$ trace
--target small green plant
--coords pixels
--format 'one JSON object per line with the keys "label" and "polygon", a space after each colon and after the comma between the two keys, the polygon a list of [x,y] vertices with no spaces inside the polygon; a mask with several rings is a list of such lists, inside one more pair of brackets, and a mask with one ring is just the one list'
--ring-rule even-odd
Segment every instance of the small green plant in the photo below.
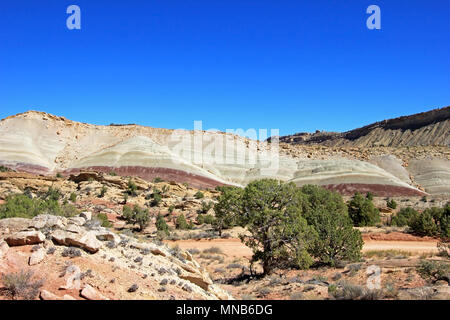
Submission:
{"label": "small green plant", "polygon": [[348,211],[349,215],[352,220],[354,225],[358,227],[367,226],[373,226],[380,221],[380,214],[378,209],[374,205],[369,197],[364,198],[360,193],[356,193],[348,204]]}
{"label": "small green plant", "polygon": [[198,215],[197,218],[197,223],[200,224],[208,224],[213,225],[215,221],[215,219],[212,215],[208,214],[209,215]]}
{"label": "small green plant", "polygon": [[117,176],[117,173],[113,171],[112,171],[108,173],[110,174],[108,175],[113,176]]}
{"label": "small green plant", "polygon": [[387,204],[387,207],[392,209],[396,209],[397,208],[397,204],[395,200],[393,199],[389,199],[386,204]]}
{"label": "small green plant", "polygon": [[168,211],[171,215],[172,214],[175,208],[175,206],[174,205],[170,205],[168,209]]}
{"label": "small green plant", "polygon": [[102,186],[99,196],[99,198],[103,198],[105,195],[107,191],[107,187],[106,186]]}
{"label": "small green plant", "polygon": [[56,175],[57,178],[63,178],[63,175],[62,174],[58,172]]}
{"label": "small green plant", "polygon": [[417,268],[417,272],[426,280],[433,282],[440,280],[444,280],[450,283],[450,264],[447,262],[434,261],[422,260]]}
{"label": "small green plant", "polygon": [[199,191],[196,193],[195,193],[194,197],[197,199],[203,199],[204,197],[204,196],[203,192]]}
{"label": "small green plant", "polygon": [[188,230],[193,228],[192,224],[189,224],[186,219],[184,215],[185,214],[182,214],[178,216],[176,222],[176,228],[179,229],[184,230]]}
{"label": "small green plant", "polygon": [[155,183],[160,183],[165,181],[161,178],[159,177],[157,177],[152,181]]}
{"label": "small green plant", "polygon": [[167,224],[167,223],[164,218],[161,214],[158,214],[156,221],[156,227],[158,231],[163,233],[167,235],[171,234],[170,233],[169,227]]}
{"label": "small green plant", "polygon": [[71,193],[69,199],[72,203],[75,203],[77,199],[77,195],[75,193]]}
{"label": "small green plant", "polygon": [[138,224],[139,228],[139,231],[142,231],[147,225],[149,221],[149,214],[148,210],[140,208],[139,206],[135,205],[133,208],[126,206],[123,207],[123,213],[122,215],[128,223],[133,224]]}
{"label": "small green plant", "polygon": [[20,272],[14,273],[4,274],[1,280],[4,287],[4,291],[14,299],[20,298],[26,300],[32,300],[36,299],[40,289],[45,281],[43,280],[32,281],[33,276],[33,272],[21,270]]}
{"label": "small green plant", "polygon": [[397,226],[401,227],[409,225],[412,220],[416,218],[419,214],[417,211],[410,207],[405,207],[407,208],[402,208],[398,213],[393,216],[392,216],[390,224],[393,226]]}
{"label": "small green plant", "polygon": [[101,226],[107,228],[113,227],[112,226],[112,224],[109,220],[106,214],[104,213],[101,213],[97,214],[96,218],[101,222]]}
{"label": "small green plant", "polygon": [[12,171],[10,169],[2,165],[0,167],[0,172],[7,172]]}
{"label": "small green plant", "polygon": [[159,205],[162,200],[162,197],[160,193],[153,193],[152,195],[152,199],[150,203],[150,206],[155,207]]}
{"label": "small green plant", "polygon": [[134,181],[130,179],[128,182],[128,185],[127,194],[133,197],[137,196],[137,186]]}
{"label": "small green plant", "polygon": [[201,206],[202,207],[198,210],[198,214],[204,214],[208,213],[209,210],[213,207],[213,203],[211,202],[202,201]]}

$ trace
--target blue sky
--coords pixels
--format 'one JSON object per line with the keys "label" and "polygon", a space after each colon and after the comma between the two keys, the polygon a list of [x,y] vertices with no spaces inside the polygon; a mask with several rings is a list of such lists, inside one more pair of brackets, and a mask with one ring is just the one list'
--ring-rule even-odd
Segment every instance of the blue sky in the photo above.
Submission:
{"label": "blue sky", "polygon": [[[158,0],[101,1],[97,0],[2,0],[0,4],[0,118],[32,109],[64,116],[73,120],[97,124],[134,123],[156,127],[193,129],[193,120],[203,120],[203,129],[252,128],[279,128],[282,134],[315,130],[344,131],[388,118],[420,112],[450,105],[450,4],[449,0],[415,1],[310,0],[306,1],[226,0]],[[366,9],[371,3],[381,7],[381,30],[367,30],[366,25]],[[81,30],[68,30],[66,26],[66,7],[76,3],[81,9]]]}

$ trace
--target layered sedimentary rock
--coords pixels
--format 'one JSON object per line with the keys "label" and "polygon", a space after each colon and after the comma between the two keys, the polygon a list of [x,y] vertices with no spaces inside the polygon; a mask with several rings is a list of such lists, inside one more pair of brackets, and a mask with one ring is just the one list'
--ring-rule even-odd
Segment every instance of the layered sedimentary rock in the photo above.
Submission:
{"label": "layered sedimentary rock", "polygon": [[280,141],[288,143],[309,145],[314,144],[319,144],[329,146],[373,147],[380,146],[396,147],[407,146],[450,146],[450,106],[417,114],[378,122],[356,129],[342,133],[332,132],[324,132],[318,131],[314,133],[299,133],[292,135],[280,137]]}
{"label": "layered sedimentary rock", "polygon": [[[44,113],[31,111],[4,119],[0,123],[0,164],[15,170],[48,175],[75,173],[86,169],[107,172],[114,172],[120,175],[138,176],[149,181],[157,177],[170,181],[186,182],[195,187],[208,188],[225,184],[242,186],[253,180],[266,177],[292,181],[299,185],[314,183],[347,193],[357,190],[366,191],[374,190],[381,195],[424,195],[409,179],[409,174],[399,161],[388,157],[377,159],[371,162],[335,157],[327,160],[283,155],[278,152],[275,144],[268,144],[229,134],[197,131],[158,129],[134,125],[116,126],[98,126],[75,122]],[[431,186],[431,191],[447,192],[444,182],[444,187]]]}

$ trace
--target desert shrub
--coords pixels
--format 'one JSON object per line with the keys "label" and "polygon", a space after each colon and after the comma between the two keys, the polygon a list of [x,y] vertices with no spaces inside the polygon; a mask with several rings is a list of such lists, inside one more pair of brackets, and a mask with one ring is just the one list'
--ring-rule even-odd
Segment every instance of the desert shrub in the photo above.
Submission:
{"label": "desert shrub", "polygon": [[133,197],[137,196],[137,186],[134,181],[130,179],[128,182],[127,189],[127,194]]}
{"label": "desert shrub", "polygon": [[47,200],[51,200],[58,201],[62,196],[62,194],[60,190],[52,187],[49,187],[48,191],[45,194],[43,198]]}
{"label": "desert shrub", "polygon": [[302,187],[301,191],[306,197],[306,201],[303,201],[303,215],[306,219],[309,225],[313,226],[318,235],[316,240],[309,252],[322,263],[335,266],[337,262],[342,260],[353,261],[358,261],[361,257],[361,251],[363,242],[360,231],[353,228],[352,222],[347,213],[347,208],[341,196],[336,193],[320,187],[310,185]]}
{"label": "desert shrub", "polygon": [[109,221],[108,216],[104,213],[98,213],[96,217],[101,223],[102,228],[103,227],[108,228],[112,227],[112,223]]}
{"label": "desert shrub", "polygon": [[223,253],[221,249],[218,247],[209,247],[211,248],[204,249],[203,252],[204,253],[217,254],[221,254]]}
{"label": "desert shrub", "polygon": [[164,233],[164,234],[169,235],[169,227],[166,222],[164,218],[161,214],[158,214],[156,221],[156,226],[157,230]]}
{"label": "desert shrub", "polygon": [[358,299],[363,296],[364,292],[364,291],[363,287],[344,282],[340,284],[340,286],[335,288],[335,290],[329,290],[329,292],[335,299],[340,300],[354,300]]}
{"label": "desert shrub", "polygon": [[98,197],[101,198],[103,198],[105,195],[107,191],[107,190],[106,186],[102,186],[100,193]]}
{"label": "desert shrub", "polygon": [[380,221],[380,216],[379,211],[368,197],[364,198],[360,193],[356,193],[348,204],[348,211],[349,215],[353,222],[354,226],[360,227],[365,226],[372,226],[376,224],[376,223]]}
{"label": "desert shrub", "polygon": [[215,219],[214,218],[212,215],[208,214],[209,215],[198,215],[197,218],[197,222],[200,224],[214,224]]}
{"label": "desert shrub", "polygon": [[450,283],[450,265],[448,262],[438,261],[432,261],[422,260],[417,267],[417,271],[421,277],[425,279],[430,281],[435,282],[439,280],[444,280]]}
{"label": "desert shrub", "polygon": [[366,199],[371,200],[369,201],[373,201],[374,197],[374,194],[370,192],[367,192],[366,195]]}
{"label": "desert shrub", "polygon": [[263,179],[249,183],[244,190],[243,199],[243,218],[250,234],[249,236],[241,236],[241,240],[253,250],[252,263],[262,261],[264,274],[270,273],[276,268],[286,268],[290,267],[307,268],[312,264],[313,260],[309,252],[317,238],[317,233],[314,228],[308,225],[306,219],[301,216],[302,198],[295,184],[291,183],[285,184],[272,179]]}
{"label": "desert shrub", "polygon": [[215,217],[213,224],[214,229],[219,232],[219,236],[221,236],[223,230],[230,228],[238,224],[241,216],[242,210],[242,201],[244,190],[241,188],[229,186],[223,186],[217,189],[221,191],[221,194],[218,199],[218,202],[214,205]]}
{"label": "desert shrub", "polygon": [[193,228],[193,225],[188,223],[184,215],[185,214],[181,214],[177,217],[176,224],[176,228],[179,229],[184,230],[188,230]]}
{"label": "desert shrub", "polygon": [[448,239],[446,241],[442,241],[438,242],[437,246],[438,250],[438,255],[442,257],[449,258],[450,258],[450,243]]}
{"label": "desert shrub", "polygon": [[44,282],[43,280],[32,281],[33,276],[33,272],[21,270],[20,272],[15,273],[11,273],[3,275],[1,280],[3,284],[4,288],[8,295],[15,299],[20,298],[27,300],[33,300],[37,297],[38,293]]}
{"label": "desert shrub", "polygon": [[397,204],[395,200],[393,199],[389,199],[386,204],[387,204],[387,207],[392,209],[396,209],[397,208]]}
{"label": "desert shrub", "polygon": [[170,205],[168,209],[168,211],[171,215],[175,209],[175,206],[174,205]]}
{"label": "desert shrub", "polygon": [[62,253],[63,258],[64,257],[68,257],[71,258],[80,257],[81,255],[81,251],[79,249],[72,247],[68,247],[70,248],[65,248]]}
{"label": "desert shrub", "polygon": [[191,248],[193,249],[189,249],[187,250],[190,254],[195,255],[200,253],[200,250],[195,248]]}
{"label": "desert shrub", "polygon": [[161,178],[159,177],[157,177],[152,181],[155,183],[160,183],[165,181]]}
{"label": "desert shrub", "polygon": [[391,223],[389,223],[393,226],[398,226],[400,227],[409,225],[412,219],[413,219],[418,215],[417,211],[410,207],[405,207],[407,208],[402,208],[398,213],[391,218]]}
{"label": "desert shrub", "polygon": [[77,195],[75,193],[71,193],[69,199],[72,203],[75,203],[77,198]]}
{"label": "desert shrub", "polygon": [[410,220],[408,225],[412,232],[418,235],[423,236],[439,236],[443,238],[450,238],[450,208],[448,204],[443,208],[437,208],[435,207],[426,209],[422,213],[417,215]]}
{"label": "desert shrub", "polygon": [[213,203],[211,202],[202,201],[201,206],[202,207],[198,210],[198,214],[205,214],[213,207]]}
{"label": "desert shrub", "polygon": [[9,168],[2,165],[0,167],[0,172],[7,172],[11,171]]}
{"label": "desert shrub", "polygon": [[44,213],[55,215],[70,217],[78,214],[79,212],[74,206],[67,203],[62,205],[55,199],[57,193],[52,193],[49,195],[45,195],[44,199],[36,198],[31,198],[26,195],[19,194],[8,196],[5,203],[0,206],[0,219],[16,217],[27,218],[31,218]]}
{"label": "desert shrub", "polygon": [[154,192],[152,195],[152,199],[150,203],[151,206],[154,207],[159,205],[162,200],[162,197],[160,193],[158,193]]}
{"label": "desert shrub", "polygon": [[150,219],[148,210],[146,209],[140,208],[140,207],[136,205],[132,208],[128,206],[124,206],[122,215],[128,223],[132,224],[133,225],[138,224],[139,228],[141,232],[147,225]]}
{"label": "desert shrub", "polygon": [[203,192],[199,191],[197,193],[196,192],[194,196],[196,199],[200,199],[204,198],[204,196]]}

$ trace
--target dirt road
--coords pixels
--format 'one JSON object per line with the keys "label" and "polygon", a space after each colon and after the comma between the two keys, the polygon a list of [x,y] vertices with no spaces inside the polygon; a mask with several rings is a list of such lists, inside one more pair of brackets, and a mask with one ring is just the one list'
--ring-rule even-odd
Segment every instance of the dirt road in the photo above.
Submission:
{"label": "dirt road", "polygon": [[[197,249],[201,251],[213,247],[219,247],[223,253],[230,257],[241,257],[250,258],[252,254],[251,249],[247,247],[238,239],[214,239],[212,240],[189,240],[169,241],[165,242],[170,245],[178,245],[183,249]],[[437,241],[393,241],[371,240],[365,240],[363,248],[363,252],[377,250],[375,251],[388,250],[397,250],[418,253],[422,253],[437,252]]]}

